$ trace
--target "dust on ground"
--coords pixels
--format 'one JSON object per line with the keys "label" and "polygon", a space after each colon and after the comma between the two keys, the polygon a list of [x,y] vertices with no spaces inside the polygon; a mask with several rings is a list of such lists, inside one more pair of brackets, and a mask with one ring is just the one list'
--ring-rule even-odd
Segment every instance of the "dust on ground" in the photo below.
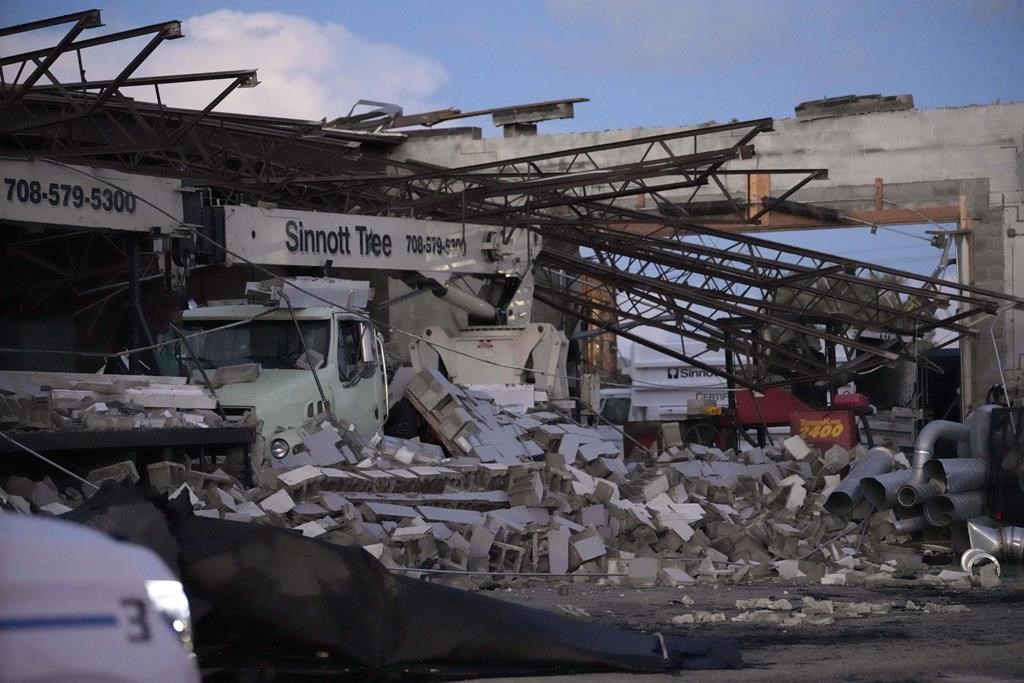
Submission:
{"label": "dust on ground", "polygon": [[[734,586],[694,585],[683,588],[636,588],[587,582],[519,581],[490,587],[489,595],[521,604],[564,612],[612,625],[665,633],[737,637],[743,649],[744,669],[737,671],[698,671],[658,675],[588,674],[585,680],[642,682],[684,679],[706,681],[948,681],[952,683],[1024,680],[1024,577],[1017,577],[992,590],[962,590],[911,583],[900,586],[825,586],[817,584],[767,583]],[[889,613],[845,618],[838,615],[833,624],[789,626],[731,621],[744,610],[736,608],[736,601],[762,598],[787,599],[797,608],[805,596],[837,603],[891,603]],[[726,621],[713,624],[673,624],[672,617],[699,611],[725,613]],[[578,676],[550,676],[535,680],[554,681],[581,680]]]}

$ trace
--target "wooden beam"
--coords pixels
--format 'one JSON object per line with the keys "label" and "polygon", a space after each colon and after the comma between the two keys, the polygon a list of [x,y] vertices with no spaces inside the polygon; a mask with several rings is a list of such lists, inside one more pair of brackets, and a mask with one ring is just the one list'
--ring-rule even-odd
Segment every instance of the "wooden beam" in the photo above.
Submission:
{"label": "wooden beam", "polygon": [[[747,193],[748,201],[747,218],[752,217],[761,210],[761,202],[763,198],[771,196],[771,174],[755,173],[747,176]],[[762,220],[769,218],[767,213]]]}

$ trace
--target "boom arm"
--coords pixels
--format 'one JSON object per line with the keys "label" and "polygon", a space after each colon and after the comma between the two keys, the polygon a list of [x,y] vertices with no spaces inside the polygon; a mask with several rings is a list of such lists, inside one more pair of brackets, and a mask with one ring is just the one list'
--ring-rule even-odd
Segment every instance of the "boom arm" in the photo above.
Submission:
{"label": "boom arm", "polygon": [[[532,299],[532,263],[541,246],[540,237],[526,229],[400,218],[264,208],[243,205],[218,207],[206,211],[203,227],[214,232],[214,239],[225,244],[224,263],[252,262],[263,265],[335,267],[386,271],[403,280],[410,287],[425,289],[454,306],[467,311],[478,321],[519,327],[529,322]],[[490,280],[483,297],[448,283],[453,275],[469,275]]]}
{"label": "boom arm", "polygon": [[[388,217],[263,208],[250,206],[216,207],[223,213],[224,241],[229,251],[254,263],[283,266],[324,266],[442,274],[455,273],[468,275],[522,277],[532,265],[532,253],[539,249],[539,238],[528,239],[524,229],[505,229],[495,226]],[[229,252],[225,260],[229,265],[237,259]]]}

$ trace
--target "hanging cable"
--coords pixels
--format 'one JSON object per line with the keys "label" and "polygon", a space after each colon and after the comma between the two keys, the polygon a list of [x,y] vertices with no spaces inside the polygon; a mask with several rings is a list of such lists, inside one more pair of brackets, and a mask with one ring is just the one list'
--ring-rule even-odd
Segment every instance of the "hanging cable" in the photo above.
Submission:
{"label": "hanging cable", "polygon": [[297,333],[300,345],[308,367],[313,376],[320,396],[323,404],[323,409],[327,410],[329,403],[326,397],[324,390],[317,372],[318,362],[314,364],[304,337],[302,330],[295,315],[292,305],[288,296],[282,290],[279,295],[284,300],[287,305],[288,311]]}
{"label": "hanging cable", "polygon": [[78,475],[59,464],[18,441],[4,432],[0,431],[0,436],[11,444],[64,473],[83,484],[91,487],[98,491],[99,486]]}

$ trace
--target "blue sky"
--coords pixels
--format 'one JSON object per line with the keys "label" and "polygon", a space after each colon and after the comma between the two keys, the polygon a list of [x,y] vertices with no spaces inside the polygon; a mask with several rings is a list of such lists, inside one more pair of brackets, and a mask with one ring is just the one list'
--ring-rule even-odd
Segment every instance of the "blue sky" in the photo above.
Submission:
{"label": "blue sky", "polygon": [[[321,92],[308,96],[310,118],[335,115],[353,98],[404,97],[407,112],[430,106],[470,109],[566,97],[589,97],[592,101],[578,106],[576,120],[547,124],[546,131],[589,130],[693,123],[741,118],[792,116],[793,107],[803,100],[854,93],[913,94],[918,107],[1024,100],[1024,2],[1017,0],[844,2],[628,0],[522,0],[516,3],[451,0],[436,2],[194,1],[112,1],[97,4],[110,28],[197,17],[225,8],[249,15],[266,12],[305,18],[318,28],[339,25],[348,32],[328,34],[327,44],[354,42],[352,49],[330,54],[309,81],[324,81],[326,69],[335,74],[337,98]],[[225,58],[235,67],[257,67],[271,75],[278,60],[318,61],[312,40],[263,44],[256,53],[235,47],[247,38],[235,14],[220,22],[227,36],[212,43],[194,39],[192,59],[179,60],[200,71],[206,63],[220,69]],[[0,0],[0,16],[6,25],[80,9],[89,5],[61,0],[42,3]],[[268,86],[263,97],[281,102],[282,94]],[[185,53],[190,37],[175,43],[175,56]],[[292,99],[302,101],[305,92],[299,88]],[[196,33],[186,20],[186,35]]]}

